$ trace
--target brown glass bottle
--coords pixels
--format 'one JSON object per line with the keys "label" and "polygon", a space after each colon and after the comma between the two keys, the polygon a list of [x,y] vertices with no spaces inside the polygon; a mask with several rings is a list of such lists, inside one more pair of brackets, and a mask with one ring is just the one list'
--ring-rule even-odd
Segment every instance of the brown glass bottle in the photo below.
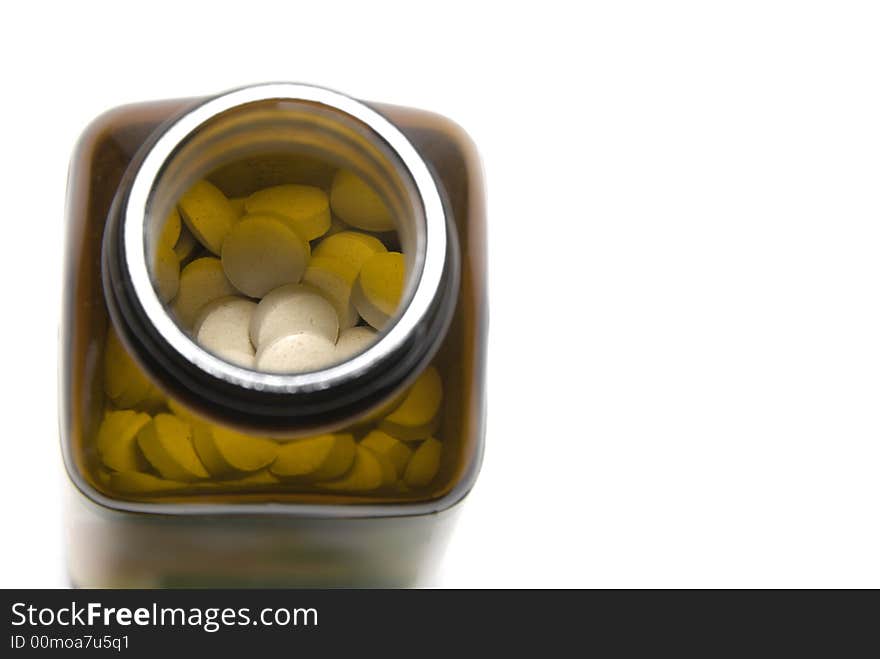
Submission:
{"label": "brown glass bottle", "polygon": [[[128,105],[102,115],[87,128],[76,148],[70,170],[67,207],[68,223],[62,349],[62,447],[72,484],[68,520],[71,579],[80,586],[203,585],[407,585],[423,579],[450,526],[455,506],[473,485],[482,455],[484,416],[484,360],[487,317],[486,298],[484,195],[478,158],[470,139],[450,120],[422,111],[376,104],[368,105],[401,132],[427,167],[440,194],[456,252],[458,276],[443,278],[441,284],[455,287],[449,318],[438,326],[435,349],[428,351],[411,346],[410,353],[394,361],[410,369],[389,380],[378,367],[371,385],[354,387],[371,395],[345,405],[323,399],[306,400],[296,392],[276,395],[270,405],[254,393],[255,406],[226,381],[213,398],[198,390],[202,375],[192,364],[181,364],[182,373],[170,375],[162,353],[139,343],[138,322],[128,323],[127,308],[110,294],[113,313],[108,313],[107,287],[125,286],[125,274],[108,265],[105,229],[119,207],[147,153],[179,118],[206,104],[205,98]],[[426,488],[352,493],[316,490],[289,485],[181,488],[168,492],[124,493],[107,484],[93,443],[108,405],[101,381],[108,327],[119,334],[128,353],[165,400],[148,413],[161,413],[176,401],[237,429],[305,435],[317,430],[359,430],[400,395],[430,363],[440,372],[445,387],[438,428],[445,448],[439,472]],[[249,171],[260,170],[263,184],[278,170],[265,150],[250,159]],[[226,185],[235,187],[235,170],[248,160],[241,158],[225,167]],[[300,103],[276,91],[269,103]],[[239,116],[236,130],[248,131],[250,115]],[[429,331],[412,337],[413,342],[430,340]],[[320,165],[307,173],[321,179]],[[233,411],[223,400],[245,407]],[[258,411],[269,408],[274,412],[261,417]],[[295,397],[302,405],[286,404]]]}

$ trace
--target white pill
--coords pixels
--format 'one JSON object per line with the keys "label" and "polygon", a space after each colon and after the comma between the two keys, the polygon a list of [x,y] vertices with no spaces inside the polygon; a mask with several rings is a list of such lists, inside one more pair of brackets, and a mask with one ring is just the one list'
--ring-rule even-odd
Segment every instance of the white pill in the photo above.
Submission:
{"label": "white pill", "polygon": [[241,297],[225,297],[214,301],[203,308],[195,324],[194,333],[197,342],[204,348],[233,363],[243,366],[252,366],[254,354],[249,335],[250,322],[257,307],[256,303]]}
{"label": "white pill", "polygon": [[337,314],[332,304],[312,288],[297,284],[289,284],[277,288],[268,293],[257,306],[250,323],[250,337],[253,344],[258,350],[281,336],[305,332],[313,333],[321,336],[331,343],[335,343],[338,335],[339,325]]}
{"label": "white pill", "polygon": [[365,350],[376,341],[378,334],[376,331],[370,328],[361,326],[344,330],[340,334],[336,346],[336,357],[339,362],[347,360]]}
{"label": "white pill", "polygon": [[335,345],[323,336],[307,332],[303,332],[296,334],[281,336],[257,351],[255,362],[256,370],[279,373],[295,373],[319,370],[333,364],[336,360]]}

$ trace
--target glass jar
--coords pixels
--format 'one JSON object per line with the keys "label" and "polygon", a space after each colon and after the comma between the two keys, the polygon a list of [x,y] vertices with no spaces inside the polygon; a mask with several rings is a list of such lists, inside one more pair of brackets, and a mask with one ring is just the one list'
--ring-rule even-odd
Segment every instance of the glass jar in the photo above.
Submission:
{"label": "glass jar", "polygon": [[[424,111],[362,102],[322,88],[295,83],[246,87],[214,97],[135,104],[104,113],[86,129],[75,150],[69,174],[62,349],[61,435],[65,464],[72,484],[67,515],[70,578],[84,587],[173,586],[402,586],[425,582],[447,538],[457,506],[474,484],[483,451],[485,338],[487,325],[484,196],[478,156],[468,136],[450,120]],[[271,261],[287,237],[301,247],[302,267],[283,281],[324,297],[337,311],[332,358],[298,369],[268,367],[270,349],[253,343],[244,361],[232,358],[202,338],[210,311],[230,300],[252,314],[270,298],[249,288],[257,272],[274,280],[293,260]],[[365,240],[402,267],[399,302],[375,321],[366,265],[345,269],[343,299],[307,273],[327,263],[325,240],[337,233]],[[286,187],[324,198],[320,229],[307,234],[284,212],[261,216],[260,197]],[[200,223],[201,199],[188,203],[200,185],[216,196],[224,214],[237,207],[218,243]],[[227,294],[199,298],[209,285],[193,288],[197,271],[217,270]],[[276,241],[262,233],[255,248],[245,234],[261,220],[268,226],[287,223]],[[370,338],[355,351],[339,351],[343,325]],[[366,207],[381,207],[391,224],[373,225],[359,216]],[[254,257],[236,270],[232,242]]]}

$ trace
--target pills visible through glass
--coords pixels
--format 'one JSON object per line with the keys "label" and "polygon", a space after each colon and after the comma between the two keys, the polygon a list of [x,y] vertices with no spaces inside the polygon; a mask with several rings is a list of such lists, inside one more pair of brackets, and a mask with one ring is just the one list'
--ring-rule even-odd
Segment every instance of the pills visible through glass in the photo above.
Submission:
{"label": "pills visible through glass", "polygon": [[[405,293],[408,262],[396,230],[397,223],[380,196],[354,172],[304,160],[284,175],[261,172],[258,163],[234,163],[192,184],[162,220],[147,249],[154,289],[171,317],[192,341],[217,357],[239,367],[270,373],[291,374],[319,370],[347,360],[368,349],[393,322]],[[431,486],[442,466],[443,444],[440,429],[445,388],[437,365],[426,368],[409,387],[379,409],[340,432],[295,438],[249,435],[200,417],[157,388],[128,354],[110,324],[104,348],[103,389],[108,402],[94,438],[98,480],[111,495],[140,498],[217,493],[291,493],[405,496]]]}

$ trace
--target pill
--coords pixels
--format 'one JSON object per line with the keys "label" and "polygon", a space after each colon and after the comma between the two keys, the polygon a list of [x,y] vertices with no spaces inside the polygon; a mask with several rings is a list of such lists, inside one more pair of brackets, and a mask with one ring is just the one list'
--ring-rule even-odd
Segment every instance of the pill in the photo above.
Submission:
{"label": "pill", "polygon": [[226,197],[217,187],[206,181],[202,180],[193,185],[178,201],[178,209],[184,222],[195,238],[207,249],[214,254],[219,255],[225,238],[238,219],[235,210]]}
{"label": "pill", "polygon": [[330,204],[334,213],[347,223],[358,228],[371,231],[387,231],[395,228],[394,221],[388,208],[378,194],[364,181],[352,172],[348,170],[341,170],[334,176],[330,190]]}
{"label": "pill", "polygon": [[260,301],[252,317],[249,330],[252,343],[258,350],[281,336],[305,332],[317,334],[334,344],[338,336],[339,326],[337,314],[332,304],[313,288],[296,284],[290,284],[272,290]]}
{"label": "pill", "polygon": [[326,237],[315,247],[313,257],[333,257],[341,260],[351,265],[358,274],[364,262],[376,253],[387,251],[383,243],[374,236],[357,231],[343,231]]}
{"label": "pill", "polygon": [[406,467],[413,453],[411,449],[403,442],[379,430],[374,430],[369,433],[361,440],[360,445],[366,447],[374,452],[387,457],[395,468],[396,478],[402,478]]}
{"label": "pill", "polygon": [[402,296],[404,285],[405,264],[403,255],[398,252],[379,252],[368,258],[362,266],[352,291],[352,300],[358,312],[372,327],[381,330],[396,312]]}
{"label": "pill", "polygon": [[331,220],[329,201],[326,193],[318,187],[294,184],[286,184],[263,189],[252,194],[246,199],[245,208],[247,213],[272,213],[284,217],[288,224],[303,238],[308,241],[321,236],[330,228]]}
{"label": "pill", "polygon": [[335,491],[354,492],[369,492],[392,484],[396,478],[394,468],[389,459],[362,446],[357,445],[353,463],[347,473],[339,479],[318,483],[316,487]]}
{"label": "pill", "polygon": [[378,335],[376,331],[368,327],[359,326],[350,328],[340,332],[336,345],[336,357],[339,362],[347,360],[364,351],[376,341]]}
{"label": "pill", "polygon": [[230,283],[225,274],[220,259],[213,257],[204,257],[195,260],[184,267],[180,275],[180,281],[178,291],[172,306],[173,310],[181,325],[187,329],[191,329],[201,309],[207,304],[222,297],[239,295],[237,289]]}
{"label": "pill", "polygon": [[358,272],[349,264],[339,259],[332,257],[313,257],[304,273],[302,281],[320,291],[333,305],[337,314],[340,328],[344,329],[355,326],[360,318],[351,300],[352,288]]}
{"label": "pill", "polygon": [[148,414],[127,410],[109,412],[102,421],[96,439],[96,450],[104,465],[116,471],[143,471],[148,468],[148,464],[137,446],[136,435],[145,424],[149,422],[151,418]]}
{"label": "pill", "polygon": [[180,271],[179,260],[173,248],[161,242],[157,245],[154,257],[154,264],[152,275],[154,286],[160,299],[166,303],[172,300],[177,293],[179,287]]}
{"label": "pill", "polygon": [[346,473],[352,465],[355,456],[356,446],[352,435],[345,433],[327,434],[293,440],[279,446],[275,460],[270,467],[270,472],[281,478],[314,481],[335,479]]}
{"label": "pill", "polygon": [[200,312],[193,329],[196,340],[202,347],[231,362],[241,366],[252,367],[255,353],[250,341],[249,332],[250,323],[257,304],[247,298],[230,296],[217,299],[204,306]]}
{"label": "pill", "polygon": [[300,281],[308,263],[310,252],[309,244],[277,216],[265,213],[245,215],[230,231],[224,244],[221,257],[224,270],[228,278],[236,288],[246,295],[253,297],[262,297],[279,286]]}
{"label": "pill", "polygon": [[190,231],[185,226],[181,228],[179,237],[173,248],[179,262],[181,263],[193,254],[198,243]]}
{"label": "pill", "polygon": [[181,219],[178,211],[175,207],[168,215],[163,222],[160,233],[158,244],[173,248],[177,243],[180,237],[181,231]]}
{"label": "pill", "polygon": [[198,457],[193,446],[190,425],[170,414],[158,414],[137,433],[138,446],[151,465],[165,478],[188,482],[210,477],[208,473]]}
{"label": "pill", "polygon": [[400,406],[395,409],[378,424],[380,429],[401,440],[408,441],[423,439],[435,430],[443,395],[441,378],[435,368],[432,366],[425,369],[408,391]]}
{"label": "pill", "polygon": [[110,474],[109,486],[113,491],[124,494],[142,494],[167,493],[188,488],[189,484],[158,477],[152,474],[133,471],[126,471]]}
{"label": "pill", "polygon": [[442,450],[442,443],[433,438],[427,438],[415,451],[406,467],[403,479],[405,484],[411,487],[422,487],[428,485],[435,477],[439,469]]}
{"label": "pill", "polygon": [[104,353],[104,390],[113,403],[120,408],[136,408],[150,411],[159,408],[164,402],[164,395],[147,377],[125,349],[112,326],[110,326],[106,337]]}
{"label": "pill", "polygon": [[282,336],[258,349],[255,359],[255,369],[261,371],[275,373],[298,373],[319,370],[327,367],[336,362],[335,345],[322,336],[306,332],[301,332],[296,334]]}
{"label": "pill", "polygon": [[202,424],[193,427],[193,445],[203,465],[212,476],[228,476],[253,472],[268,466],[275,459],[278,447],[276,443],[268,439],[247,435],[228,428],[214,425]]}

